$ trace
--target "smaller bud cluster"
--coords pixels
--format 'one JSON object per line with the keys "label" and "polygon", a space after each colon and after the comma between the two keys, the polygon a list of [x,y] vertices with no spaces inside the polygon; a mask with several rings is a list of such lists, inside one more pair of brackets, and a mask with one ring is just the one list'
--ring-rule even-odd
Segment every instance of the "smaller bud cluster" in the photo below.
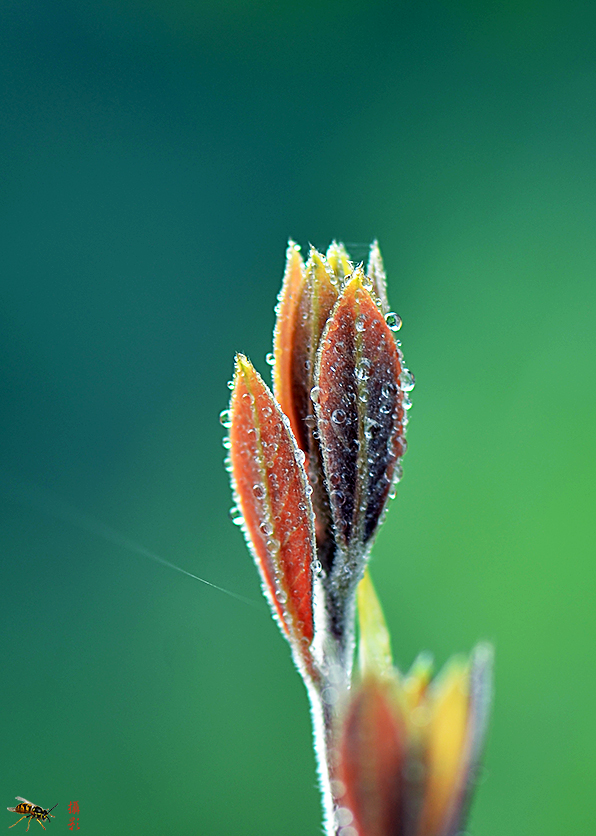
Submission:
{"label": "smaller bud cluster", "polygon": [[[352,813],[351,827],[364,836],[456,836],[462,829],[482,749],[491,695],[492,648],[485,644],[477,645],[469,659],[454,657],[436,679],[432,681],[432,660],[428,654],[421,654],[406,677],[393,667],[389,638],[382,611],[368,572],[358,588],[358,607],[360,634],[359,655],[360,678],[349,694],[339,725],[337,762],[342,792],[341,801]],[[353,836],[353,831],[339,829],[340,836]]]}
{"label": "smaller bud cluster", "polygon": [[[401,318],[388,307],[384,267],[377,243],[372,244],[367,269],[352,263],[343,245],[334,242],[324,256],[313,248],[305,265],[298,247],[290,241],[274,336],[272,392],[245,356],[237,355],[229,410],[225,411],[223,422],[229,429],[229,465],[237,515],[261,577],[263,589],[310,695],[328,833],[354,836],[353,819],[359,836],[450,836],[447,821],[455,820],[454,783],[449,784],[449,804],[426,800],[438,797],[434,788],[433,741],[442,739],[441,732],[417,733],[410,719],[425,713],[440,716],[442,701],[411,676],[403,684],[386,659],[382,666],[361,660],[382,655],[380,617],[370,618],[379,608],[365,573],[372,543],[402,473],[401,467],[413,375],[405,366],[396,332],[401,326]],[[357,588],[359,592],[360,659],[368,672],[351,691]],[[424,781],[403,780],[411,765],[423,764]],[[413,689],[420,693],[416,705],[403,696]],[[476,668],[473,664],[461,681],[472,682]],[[466,773],[459,746],[456,768]],[[365,626],[369,622],[377,624],[372,633]],[[460,780],[457,793],[463,798]]]}

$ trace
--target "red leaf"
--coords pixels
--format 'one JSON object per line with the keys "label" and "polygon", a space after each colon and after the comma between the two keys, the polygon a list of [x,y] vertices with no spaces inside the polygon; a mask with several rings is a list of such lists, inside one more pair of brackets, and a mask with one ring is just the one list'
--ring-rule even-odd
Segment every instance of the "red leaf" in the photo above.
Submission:
{"label": "red leaf", "polygon": [[237,359],[230,409],[230,451],[233,487],[238,505],[244,519],[244,532],[260,573],[266,594],[282,630],[303,662],[308,658],[307,649],[313,638],[313,567],[315,556],[313,511],[307,490],[307,481],[302,461],[304,455],[298,449],[287,422],[271,392],[247,359],[240,354]]}
{"label": "red leaf", "polygon": [[318,427],[337,545],[346,550],[366,546],[374,534],[384,511],[392,487],[398,461],[405,451],[403,398],[404,392],[400,385],[401,357],[392,334],[381,312],[363,283],[365,279],[361,271],[357,271],[345,288],[328,322],[320,346],[316,377],[318,389]]}
{"label": "red leaf", "polygon": [[340,777],[346,788],[345,801],[355,818],[355,825],[360,836],[403,836],[405,831],[404,810],[404,770],[406,754],[405,730],[402,718],[398,714],[396,696],[393,692],[392,683],[373,679],[363,680],[355,690],[345,717],[340,745]]}

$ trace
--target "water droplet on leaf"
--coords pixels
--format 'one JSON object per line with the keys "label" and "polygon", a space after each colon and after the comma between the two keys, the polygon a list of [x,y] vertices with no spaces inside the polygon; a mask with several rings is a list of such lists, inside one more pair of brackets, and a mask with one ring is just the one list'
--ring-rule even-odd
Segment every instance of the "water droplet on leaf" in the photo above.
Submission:
{"label": "water droplet on leaf", "polygon": [[402,321],[400,317],[397,313],[393,312],[388,312],[385,316],[386,325],[387,324],[391,331],[396,332],[400,330],[402,326]]}
{"label": "water droplet on leaf", "polygon": [[229,512],[230,518],[233,524],[239,526],[243,524],[243,516],[241,510],[237,506],[233,506]]}
{"label": "water droplet on leaf", "polygon": [[402,389],[406,392],[412,391],[415,385],[415,380],[414,376],[412,372],[406,368],[403,368],[399,376],[400,385]]}

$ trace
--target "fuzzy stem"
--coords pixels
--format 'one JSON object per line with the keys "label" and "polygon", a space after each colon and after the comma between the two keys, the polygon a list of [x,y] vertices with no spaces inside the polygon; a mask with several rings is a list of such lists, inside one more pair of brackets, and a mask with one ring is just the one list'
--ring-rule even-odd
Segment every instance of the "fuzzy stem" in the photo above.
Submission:
{"label": "fuzzy stem", "polygon": [[314,648],[316,659],[316,673],[311,677],[304,677],[311,708],[314,743],[324,815],[325,836],[339,836],[341,825],[337,823],[336,811],[342,804],[343,787],[337,775],[337,742],[338,720],[350,686],[354,646],[354,606],[348,607],[350,611],[340,624],[333,624],[333,608],[326,606],[326,595],[319,585],[316,595],[321,606],[319,612],[326,623],[326,628],[318,633],[326,637],[320,646]]}
{"label": "fuzzy stem", "polygon": [[335,820],[335,811],[339,804],[339,799],[335,791],[339,786],[335,778],[334,725],[332,708],[325,703],[318,688],[313,685],[307,689],[310,702],[310,709],[313,728],[314,746],[317,762],[317,768],[319,775],[319,785],[323,807],[325,833],[329,836],[337,836],[338,830]]}

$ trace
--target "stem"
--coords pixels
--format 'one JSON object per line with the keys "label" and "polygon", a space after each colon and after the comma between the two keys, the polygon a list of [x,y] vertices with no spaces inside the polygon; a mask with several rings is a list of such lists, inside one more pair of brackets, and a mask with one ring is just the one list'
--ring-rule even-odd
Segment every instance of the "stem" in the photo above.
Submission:
{"label": "stem", "polygon": [[324,815],[324,824],[326,836],[339,836],[341,826],[337,821],[336,811],[342,806],[343,786],[338,776],[338,726],[341,710],[346,700],[350,685],[354,645],[354,606],[348,607],[349,612],[345,614],[340,623],[333,617],[337,609],[331,605],[328,597],[320,584],[314,595],[320,606],[314,610],[325,623],[324,629],[315,629],[315,635],[324,636],[322,643],[312,649],[316,660],[316,669],[311,677],[304,677],[311,708],[314,743]]}
{"label": "stem", "polygon": [[332,707],[326,704],[318,687],[313,682],[307,689],[311,707],[311,716],[313,727],[314,747],[316,756],[324,817],[324,824],[326,836],[337,836],[339,829],[336,825],[335,809],[341,805],[336,791],[341,788],[335,776],[336,766],[336,754],[334,744],[334,715]]}

